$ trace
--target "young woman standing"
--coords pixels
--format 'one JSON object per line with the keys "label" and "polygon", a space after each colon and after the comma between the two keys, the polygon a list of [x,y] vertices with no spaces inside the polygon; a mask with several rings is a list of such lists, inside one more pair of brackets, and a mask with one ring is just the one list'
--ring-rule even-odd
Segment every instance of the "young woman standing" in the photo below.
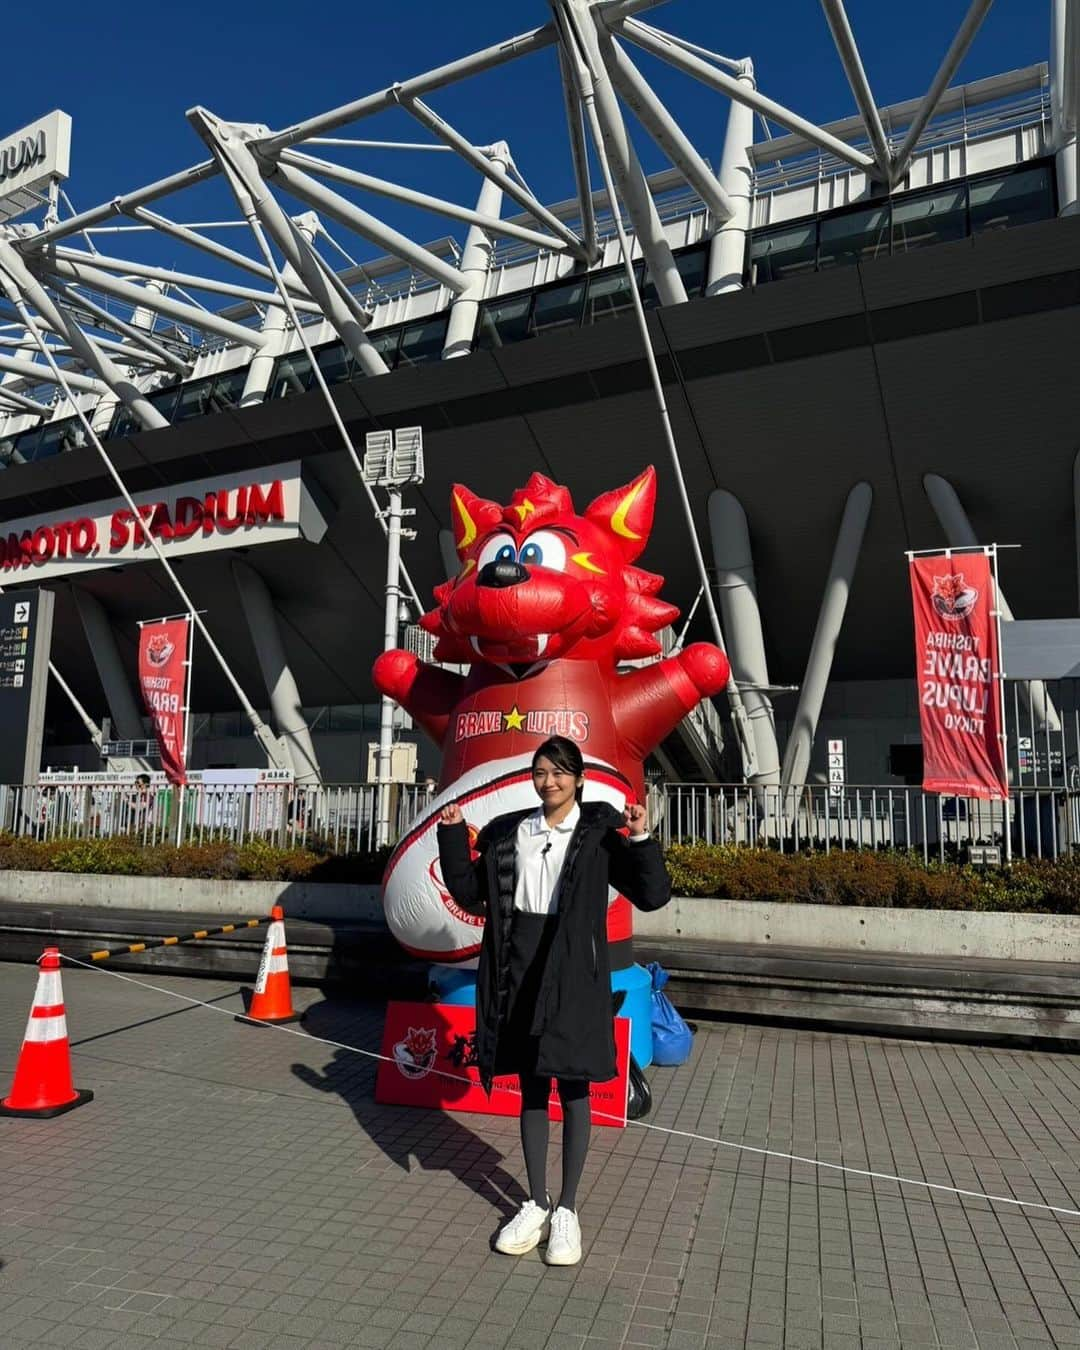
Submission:
{"label": "young woman standing", "polygon": [[[438,834],[443,880],[456,904],[486,918],[477,979],[477,1053],[481,1082],[489,1094],[495,1075],[517,1074],[521,1091],[521,1134],[530,1194],[517,1213],[497,1234],[495,1250],[512,1255],[524,1255],[548,1236],[545,1260],[552,1265],[573,1265],[581,1259],[581,1237],[575,1201],[590,1138],[589,1083],[611,1080],[616,1070],[606,924],[609,887],[613,886],[640,909],[658,909],[670,899],[670,884],[659,845],[648,835],[644,807],[634,804],[621,813],[606,802],[583,803],[584,767],[579,746],[564,737],[551,737],[538,748],[532,762],[532,781],[541,803],[539,808],[495,817],[477,838],[478,860],[472,861],[464,818],[456,803],[442,810]],[[554,1212],[547,1189],[548,1099],[555,1078],[564,1114],[561,1194]]]}

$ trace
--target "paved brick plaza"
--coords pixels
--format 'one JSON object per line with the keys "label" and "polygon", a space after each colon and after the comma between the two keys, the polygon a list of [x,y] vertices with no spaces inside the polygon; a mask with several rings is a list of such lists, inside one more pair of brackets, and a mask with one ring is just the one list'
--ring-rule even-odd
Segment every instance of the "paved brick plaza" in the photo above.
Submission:
{"label": "paved brick plaza", "polygon": [[[848,1176],[637,1129],[597,1132],[580,1203],[587,1251],[578,1269],[549,1270],[535,1253],[516,1261],[488,1250],[500,1217],[521,1199],[516,1122],[375,1106],[371,1061],[274,1030],[256,1029],[95,972],[65,970],[64,981],[77,1084],[95,1089],[95,1102],[53,1122],[0,1119],[0,1346],[94,1350],[206,1346],[266,1350],[278,1347],[561,1347],[606,1350],[629,1346],[865,1350],[923,1346],[993,1350],[1080,1345],[1080,1221]],[[716,1023],[701,1029],[690,1066],[650,1072],[656,1101],[650,1122],[863,1167],[1080,1208],[1080,1058]],[[367,1048],[378,1048],[381,1008],[297,989],[313,1032]],[[0,1068],[6,1092],[34,987],[33,967],[0,965]],[[239,1011],[235,984],[154,977],[163,985]]]}

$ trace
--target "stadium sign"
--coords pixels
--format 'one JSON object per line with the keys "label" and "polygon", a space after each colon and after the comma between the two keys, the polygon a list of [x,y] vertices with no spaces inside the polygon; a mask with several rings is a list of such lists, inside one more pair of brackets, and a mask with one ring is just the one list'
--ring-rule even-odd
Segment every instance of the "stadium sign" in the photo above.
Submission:
{"label": "stadium sign", "polygon": [[256,470],[248,470],[133,495],[137,515],[120,499],[91,504],[72,512],[18,519],[0,526],[0,575],[5,586],[24,580],[45,581],[59,576],[156,559],[150,537],[156,538],[169,557],[300,538],[318,542],[326,531],[326,521],[303,478],[299,461]]}
{"label": "stadium sign", "polygon": [[12,218],[39,204],[41,194],[51,181],[66,179],[69,173],[71,131],[71,117],[58,109],[22,129],[0,140],[0,222]]}

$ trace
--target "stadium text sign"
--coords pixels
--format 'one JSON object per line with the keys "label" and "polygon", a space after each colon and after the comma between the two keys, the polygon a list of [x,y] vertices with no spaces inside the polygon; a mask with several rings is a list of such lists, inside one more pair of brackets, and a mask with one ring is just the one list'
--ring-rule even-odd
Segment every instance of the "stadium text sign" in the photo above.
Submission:
{"label": "stadium text sign", "polygon": [[319,541],[327,525],[303,481],[299,461],[255,471],[250,470],[135,495],[136,516],[122,499],[87,505],[79,512],[23,518],[0,526],[0,572],[6,585],[22,579],[45,580],[62,575],[133,562],[154,561],[155,555],[149,537],[157,539],[169,557],[298,538]]}
{"label": "stadium text sign", "polygon": [[0,221],[11,218],[32,207],[38,200],[37,193],[52,180],[66,179],[69,173],[71,120],[68,114],[57,110],[22,129],[0,140]]}

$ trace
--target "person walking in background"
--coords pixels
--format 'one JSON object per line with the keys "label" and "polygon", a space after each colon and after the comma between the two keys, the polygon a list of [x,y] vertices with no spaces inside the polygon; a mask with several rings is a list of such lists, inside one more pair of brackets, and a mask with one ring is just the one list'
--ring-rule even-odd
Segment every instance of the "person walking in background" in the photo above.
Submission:
{"label": "person walking in background", "polygon": [[[670,884],[659,845],[648,834],[645,808],[631,803],[621,813],[607,802],[583,802],[584,766],[579,746],[564,737],[551,737],[535,751],[531,779],[541,806],[496,817],[482,830],[475,844],[480,856],[473,861],[461,807],[452,803],[441,811],[438,834],[443,880],[457,905],[486,919],[477,976],[477,1056],[481,1083],[490,1095],[495,1075],[517,1074],[521,1092],[521,1135],[530,1196],[497,1235],[494,1249],[510,1255],[524,1255],[547,1237],[546,1263],[571,1266],[581,1259],[581,1233],[575,1204],[590,1140],[589,1084],[613,1079],[616,1069],[606,923],[609,889],[612,885],[640,909],[658,909],[670,899]],[[554,1210],[547,1190],[548,1102],[554,1077],[564,1113],[561,1194]]]}

